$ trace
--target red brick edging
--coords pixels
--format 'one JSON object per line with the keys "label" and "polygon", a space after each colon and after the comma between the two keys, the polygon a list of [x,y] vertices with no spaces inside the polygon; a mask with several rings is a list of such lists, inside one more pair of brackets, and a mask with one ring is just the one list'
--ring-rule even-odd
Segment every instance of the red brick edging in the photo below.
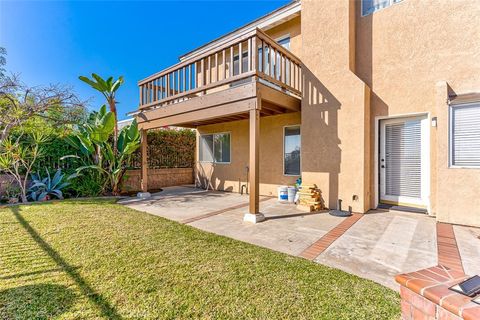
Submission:
{"label": "red brick edging", "polygon": [[436,227],[437,235],[438,264],[448,267],[452,269],[460,271],[464,274],[464,270],[461,258],[457,244],[453,227],[453,225],[445,223],[437,223]]}
{"label": "red brick edging", "polygon": [[448,289],[468,277],[461,271],[441,265],[409,273],[397,275],[395,279],[400,285],[402,319],[407,320],[421,319],[456,320],[464,319],[467,320],[476,320],[480,319],[480,306],[472,302],[470,298]]}
{"label": "red brick edging", "polygon": [[303,251],[299,256],[309,260],[313,260],[317,257],[323,252],[336,240],[341,236],[364,215],[355,213],[353,215],[347,218],[338,225],[331,230],[326,234]]}

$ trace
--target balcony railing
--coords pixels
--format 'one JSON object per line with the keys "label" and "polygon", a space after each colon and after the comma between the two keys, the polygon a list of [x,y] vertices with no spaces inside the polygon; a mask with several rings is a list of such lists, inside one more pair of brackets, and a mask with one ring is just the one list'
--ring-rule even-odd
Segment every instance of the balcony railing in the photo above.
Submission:
{"label": "balcony railing", "polygon": [[199,96],[231,87],[248,81],[248,78],[257,78],[261,81],[277,89],[299,97],[302,89],[301,74],[301,60],[260,30],[256,29],[197,57],[184,61],[151,76],[139,82],[140,96],[140,109],[146,109],[182,101]]}

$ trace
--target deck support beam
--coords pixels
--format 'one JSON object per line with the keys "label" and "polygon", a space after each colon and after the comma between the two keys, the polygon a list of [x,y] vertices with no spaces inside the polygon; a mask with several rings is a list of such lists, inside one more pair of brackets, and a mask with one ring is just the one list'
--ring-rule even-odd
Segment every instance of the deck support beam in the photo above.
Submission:
{"label": "deck support beam", "polygon": [[146,129],[142,129],[141,131],[140,129],[141,137],[141,189],[142,193],[147,193],[148,191],[148,156],[147,149],[148,145],[147,138],[147,131]]}
{"label": "deck support beam", "polygon": [[255,108],[254,108],[249,111],[249,180],[250,184],[249,189],[249,212],[244,217],[244,221],[247,222],[256,223],[265,220],[264,215],[260,213],[259,206],[259,156],[260,122],[261,99],[258,97]]}

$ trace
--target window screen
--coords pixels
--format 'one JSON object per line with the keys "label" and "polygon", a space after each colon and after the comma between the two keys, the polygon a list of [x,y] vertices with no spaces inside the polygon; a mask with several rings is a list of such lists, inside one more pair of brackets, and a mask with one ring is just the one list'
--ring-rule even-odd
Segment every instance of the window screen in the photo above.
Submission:
{"label": "window screen", "polygon": [[480,167],[480,102],[475,102],[451,106],[450,113],[450,164],[454,166],[476,167]]}
{"label": "window screen", "polygon": [[230,162],[230,134],[228,133],[225,133],[221,134],[215,134],[214,137],[214,154],[215,162]]}
{"label": "window screen", "polygon": [[226,163],[230,162],[230,133],[221,133],[217,134],[200,135],[200,142],[199,155],[200,161],[209,162],[222,163]]}
{"label": "window screen", "polygon": [[284,132],[284,175],[300,175],[300,126],[294,127],[285,127]]}
{"label": "window screen", "polygon": [[200,144],[199,155],[200,161],[212,162],[213,160],[213,135],[202,135],[200,138]]}
{"label": "window screen", "polygon": [[365,16],[370,14],[376,11],[387,7],[391,5],[399,2],[403,0],[362,0],[362,16]]}

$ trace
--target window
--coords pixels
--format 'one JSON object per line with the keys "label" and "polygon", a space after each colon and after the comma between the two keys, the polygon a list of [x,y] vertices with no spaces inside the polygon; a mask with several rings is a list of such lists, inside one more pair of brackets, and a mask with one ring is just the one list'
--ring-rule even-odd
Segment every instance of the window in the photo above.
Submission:
{"label": "window", "polygon": [[[269,48],[267,47],[263,55],[263,49],[260,47],[258,50],[259,65],[261,66],[261,70],[269,76],[271,72],[271,67],[270,65],[272,58],[270,54]],[[286,49],[290,51],[290,37],[288,34],[287,36],[277,39],[277,43]],[[274,66],[276,68],[277,80],[279,79],[280,69],[281,64],[280,63],[280,57],[278,54]],[[290,67],[290,62],[287,62],[286,69],[288,74]],[[287,79],[289,78],[287,74]],[[265,64],[264,62],[265,59]]]}
{"label": "window", "polygon": [[[248,72],[248,52],[242,52],[242,73]],[[237,55],[234,55],[233,75],[238,75],[240,74],[239,65],[239,54],[235,54]]]}
{"label": "window", "polygon": [[365,16],[370,14],[374,12],[387,7],[391,5],[399,2],[403,0],[363,0],[361,1],[362,5],[362,16]]}
{"label": "window", "polygon": [[223,163],[230,163],[230,133],[219,133],[217,134],[213,134],[201,135],[200,138],[199,155],[200,161],[206,162]]}
{"label": "window", "polygon": [[294,126],[290,127],[285,127],[284,130],[284,175],[300,175],[300,126]]}
{"label": "window", "polygon": [[287,36],[278,40],[277,41],[278,45],[279,44],[286,49],[290,50],[290,36]]}
{"label": "window", "polygon": [[457,167],[480,167],[480,102],[475,102],[473,103],[467,103],[450,106],[450,165]]}

